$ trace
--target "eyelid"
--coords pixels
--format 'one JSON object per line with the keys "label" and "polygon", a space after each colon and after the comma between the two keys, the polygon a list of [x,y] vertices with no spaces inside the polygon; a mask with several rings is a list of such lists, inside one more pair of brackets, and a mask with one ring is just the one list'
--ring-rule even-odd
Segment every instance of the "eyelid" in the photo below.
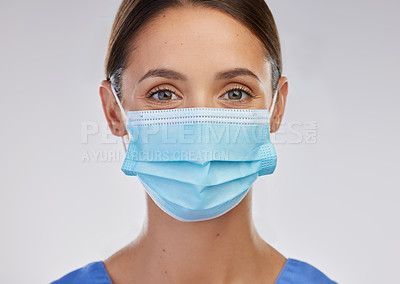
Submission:
{"label": "eyelid", "polygon": [[255,93],[249,88],[242,85],[235,85],[232,87],[228,87],[223,93],[220,97],[224,96],[224,95],[230,91],[236,90],[240,90],[246,92],[249,96],[253,98],[256,97]]}
{"label": "eyelid", "polygon": [[178,97],[181,99],[183,98],[179,95],[178,95],[176,90],[170,88],[170,87],[165,86],[163,87],[157,86],[153,88],[148,92],[147,93],[146,97],[150,98],[151,97],[156,93],[160,91],[167,91],[173,93]]}

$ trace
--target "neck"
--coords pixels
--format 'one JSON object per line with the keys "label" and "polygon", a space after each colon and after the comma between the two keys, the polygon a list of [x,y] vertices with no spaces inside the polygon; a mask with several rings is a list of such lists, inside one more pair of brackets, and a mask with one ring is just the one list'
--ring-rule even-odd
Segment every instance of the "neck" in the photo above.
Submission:
{"label": "neck", "polygon": [[147,195],[148,215],[141,233],[137,239],[113,255],[105,261],[107,271],[113,283],[117,284],[134,283],[274,283],[285,263],[286,258],[262,240],[254,228],[251,211],[251,203],[252,191],[251,188],[245,198],[234,208],[222,216],[211,220],[196,222],[182,222],[174,219],[159,209]]}
{"label": "neck", "polygon": [[270,253],[267,246],[257,233],[253,224],[251,210],[251,189],[244,199],[234,208],[227,213],[217,218],[211,220],[195,222],[184,222],[178,221],[161,211],[147,195],[148,216],[140,236],[131,246],[140,262],[140,270],[149,272],[154,278],[154,283],[196,283],[200,280],[206,283],[220,283],[229,282],[236,277],[247,278],[255,274],[260,265],[265,264],[265,254]]}

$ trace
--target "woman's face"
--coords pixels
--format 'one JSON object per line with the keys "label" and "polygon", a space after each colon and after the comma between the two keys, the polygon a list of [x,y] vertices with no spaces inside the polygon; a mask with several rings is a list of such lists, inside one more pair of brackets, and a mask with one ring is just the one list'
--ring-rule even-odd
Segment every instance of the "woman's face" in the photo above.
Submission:
{"label": "woman's face", "polygon": [[[148,23],[134,40],[128,62],[122,74],[122,104],[125,111],[199,107],[257,109],[269,108],[271,103],[273,94],[272,85],[271,67],[265,55],[262,42],[243,25],[232,17],[215,9],[186,7],[169,9]],[[112,112],[116,104],[112,96],[108,82],[104,81],[100,90],[106,115],[112,132],[116,135],[121,136],[126,134],[122,118]]]}
{"label": "woman's face", "polygon": [[272,96],[272,87],[270,66],[266,59],[262,43],[243,25],[231,17],[217,10],[206,8],[184,8],[167,10],[148,24],[135,40],[134,49],[130,54],[128,64],[123,74],[123,106],[126,111],[198,107],[229,108],[264,109],[269,106]]}

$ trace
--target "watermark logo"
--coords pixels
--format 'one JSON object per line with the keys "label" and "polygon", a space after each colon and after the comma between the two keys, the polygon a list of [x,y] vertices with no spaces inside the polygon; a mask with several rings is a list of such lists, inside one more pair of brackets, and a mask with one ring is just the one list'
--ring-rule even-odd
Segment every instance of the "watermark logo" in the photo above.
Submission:
{"label": "watermark logo", "polygon": [[[270,134],[268,126],[266,125],[254,127],[249,127],[245,125],[231,125],[228,127],[223,127],[215,125],[176,125],[173,127],[157,126],[137,128],[135,132],[131,133],[131,143],[140,143],[144,145],[154,145],[154,143],[161,143],[175,148],[184,147],[186,150],[178,151],[143,151],[135,152],[136,158],[143,160],[225,160],[229,158],[229,151],[220,150],[218,151],[195,151],[187,150],[192,144],[193,146],[200,144],[206,145],[211,143],[231,146],[235,144],[246,143],[265,143],[269,139],[274,145],[289,144],[316,144],[318,141],[318,126],[317,121],[289,121],[291,122],[282,123],[278,132]],[[81,158],[81,162],[87,163],[92,162],[122,162],[125,158],[125,153],[123,149],[121,137],[114,136],[106,123],[101,123],[90,121],[81,123],[81,137],[80,142],[83,148]],[[127,147],[130,142],[126,139],[125,143]]]}

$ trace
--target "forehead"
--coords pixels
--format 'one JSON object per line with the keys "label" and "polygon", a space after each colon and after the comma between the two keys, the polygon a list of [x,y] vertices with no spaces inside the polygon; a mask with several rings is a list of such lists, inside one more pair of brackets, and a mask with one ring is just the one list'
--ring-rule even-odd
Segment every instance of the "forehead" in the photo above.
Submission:
{"label": "forehead", "polygon": [[162,66],[176,69],[181,72],[186,74],[190,79],[197,75],[214,74],[212,70],[216,72],[230,68],[248,68],[258,75],[262,79],[268,80],[268,70],[264,47],[261,41],[243,24],[231,16],[216,9],[198,7],[168,8],[144,26],[133,42],[133,47],[128,59],[128,68],[133,76],[140,76],[150,69]]}

